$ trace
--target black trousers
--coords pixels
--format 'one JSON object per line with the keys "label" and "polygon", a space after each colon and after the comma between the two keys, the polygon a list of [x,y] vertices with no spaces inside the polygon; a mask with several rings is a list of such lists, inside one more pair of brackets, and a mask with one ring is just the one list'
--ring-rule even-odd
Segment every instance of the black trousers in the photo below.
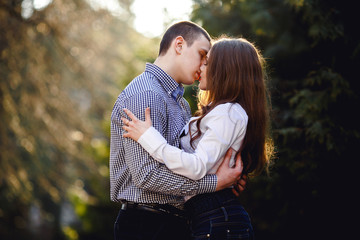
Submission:
{"label": "black trousers", "polygon": [[186,219],[181,218],[174,216],[170,214],[162,213],[156,213],[149,211],[138,209],[128,209],[124,210],[120,210],[114,225],[114,234],[115,240],[164,240],[186,240],[190,239],[190,234],[188,225]]}

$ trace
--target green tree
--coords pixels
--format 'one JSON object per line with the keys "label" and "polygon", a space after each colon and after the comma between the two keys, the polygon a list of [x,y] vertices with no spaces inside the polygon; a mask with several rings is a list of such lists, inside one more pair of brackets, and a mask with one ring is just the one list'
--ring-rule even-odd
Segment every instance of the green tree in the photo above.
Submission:
{"label": "green tree", "polygon": [[133,30],[130,25],[133,16],[129,11],[132,0],[118,0],[124,11],[121,15],[116,17],[109,12],[90,5],[88,1],[62,0],[50,1],[49,5],[41,9],[34,8],[33,1],[6,0],[0,2],[0,113],[2,121],[0,127],[0,239],[99,239],[112,238],[112,226],[117,213],[116,207],[110,203],[108,166],[110,113],[115,99],[123,87],[137,74],[142,71],[146,60],[154,56],[153,41],[142,36]]}
{"label": "green tree", "polygon": [[330,222],[327,205],[336,195],[343,194],[345,189],[336,179],[337,173],[347,172],[345,162],[354,158],[356,148],[359,144],[360,131],[358,126],[359,116],[354,114],[354,107],[359,105],[359,82],[356,77],[360,61],[359,56],[359,39],[353,24],[355,12],[351,6],[338,1],[304,0],[278,0],[256,1],[244,0],[240,1],[224,0],[194,0],[193,20],[199,23],[215,37],[224,34],[235,37],[242,36],[252,41],[260,48],[268,63],[267,69],[270,81],[269,87],[272,93],[273,114],[273,125],[272,130],[277,152],[270,177],[262,176],[251,180],[242,198],[252,218],[258,239],[309,239],[336,233],[321,228],[320,223],[328,228]]}

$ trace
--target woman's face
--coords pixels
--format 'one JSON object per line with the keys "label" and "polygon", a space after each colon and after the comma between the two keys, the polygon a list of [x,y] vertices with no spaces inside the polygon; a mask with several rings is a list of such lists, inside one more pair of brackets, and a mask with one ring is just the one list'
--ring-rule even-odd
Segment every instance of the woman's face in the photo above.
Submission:
{"label": "woman's face", "polygon": [[200,73],[199,83],[198,87],[202,90],[206,90],[206,86],[207,80],[206,76],[207,66],[207,60],[210,55],[210,50],[207,55],[206,59],[203,62],[200,68],[201,74]]}

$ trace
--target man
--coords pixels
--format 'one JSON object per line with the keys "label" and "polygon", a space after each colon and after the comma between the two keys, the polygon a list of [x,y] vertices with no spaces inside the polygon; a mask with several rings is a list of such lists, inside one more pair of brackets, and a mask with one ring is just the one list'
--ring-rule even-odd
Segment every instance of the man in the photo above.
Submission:
{"label": "man", "polygon": [[135,78],[122,92],[115,103],[111,118],[110,176],[111,186],[111,200],[122,203],[115,225],[115,239],[188,239],[190,235],[187,226],[182,210],[185,196],[217,191],[234,184],[239,178],[241,173],[240,169],[230,168],[224,164],[216,174],[211,174],[198,181],[194,181],[174,173],[150,157],[148,153],[136,142],[123,136],[121,117],[127,117],[122,109],[127,108],[140,119],[145,120],[144,114],[146,107],[150,107],[153,126],[166,138],[169,144],[179,147],[179,133],[191,116],[189,105],[183,97],[183,84],[192,85],[200,76],[200,67],[206,59],[207,54],[211,47],[209,34],[202,28],[191,22],[180,22],[173,25],[166,31],[160,44],[159,55],[153,64],[147,63],[144,73]]}

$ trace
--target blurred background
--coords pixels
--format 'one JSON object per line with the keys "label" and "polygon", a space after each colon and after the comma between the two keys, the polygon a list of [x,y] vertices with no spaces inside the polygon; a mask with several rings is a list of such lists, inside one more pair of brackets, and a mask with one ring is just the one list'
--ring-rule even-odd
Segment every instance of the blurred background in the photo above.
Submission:
{"label": "blurred background", "polygon": [[[345,1],[305,0],[201,0],[175,1],[105,0],[0,0],[0,239],[51,239],[92,240],[113,238],[113,224],[119,209],[118,204],[111,203],[109,195],[109,135],[111,110],[117,96],[130,81],[144,70],[145,62],[153,62],[156,57],[161,36],[166,27],[177,20],[191,20],[201,25],[214,37],[224,34],[234,37],[244,37],[256,44],[266,59],[269,84],[272,96],[272,135],[274,139],[276,155],[270,173],[250,180],[241,198],[252,219],[257,239],[323,239],[324,234],[335,235],[333,227],[345,219],[337,218],[347,206],[333,200],[346,197],[347,176],[338,177],[342,172],[351,176],[351,163],[359,159],[355,149],[359,147],[359,90],[360,44],[357,24],[359,18],[355,8]],[[185,96],[195,111],[196,85],[186,88]]]}

